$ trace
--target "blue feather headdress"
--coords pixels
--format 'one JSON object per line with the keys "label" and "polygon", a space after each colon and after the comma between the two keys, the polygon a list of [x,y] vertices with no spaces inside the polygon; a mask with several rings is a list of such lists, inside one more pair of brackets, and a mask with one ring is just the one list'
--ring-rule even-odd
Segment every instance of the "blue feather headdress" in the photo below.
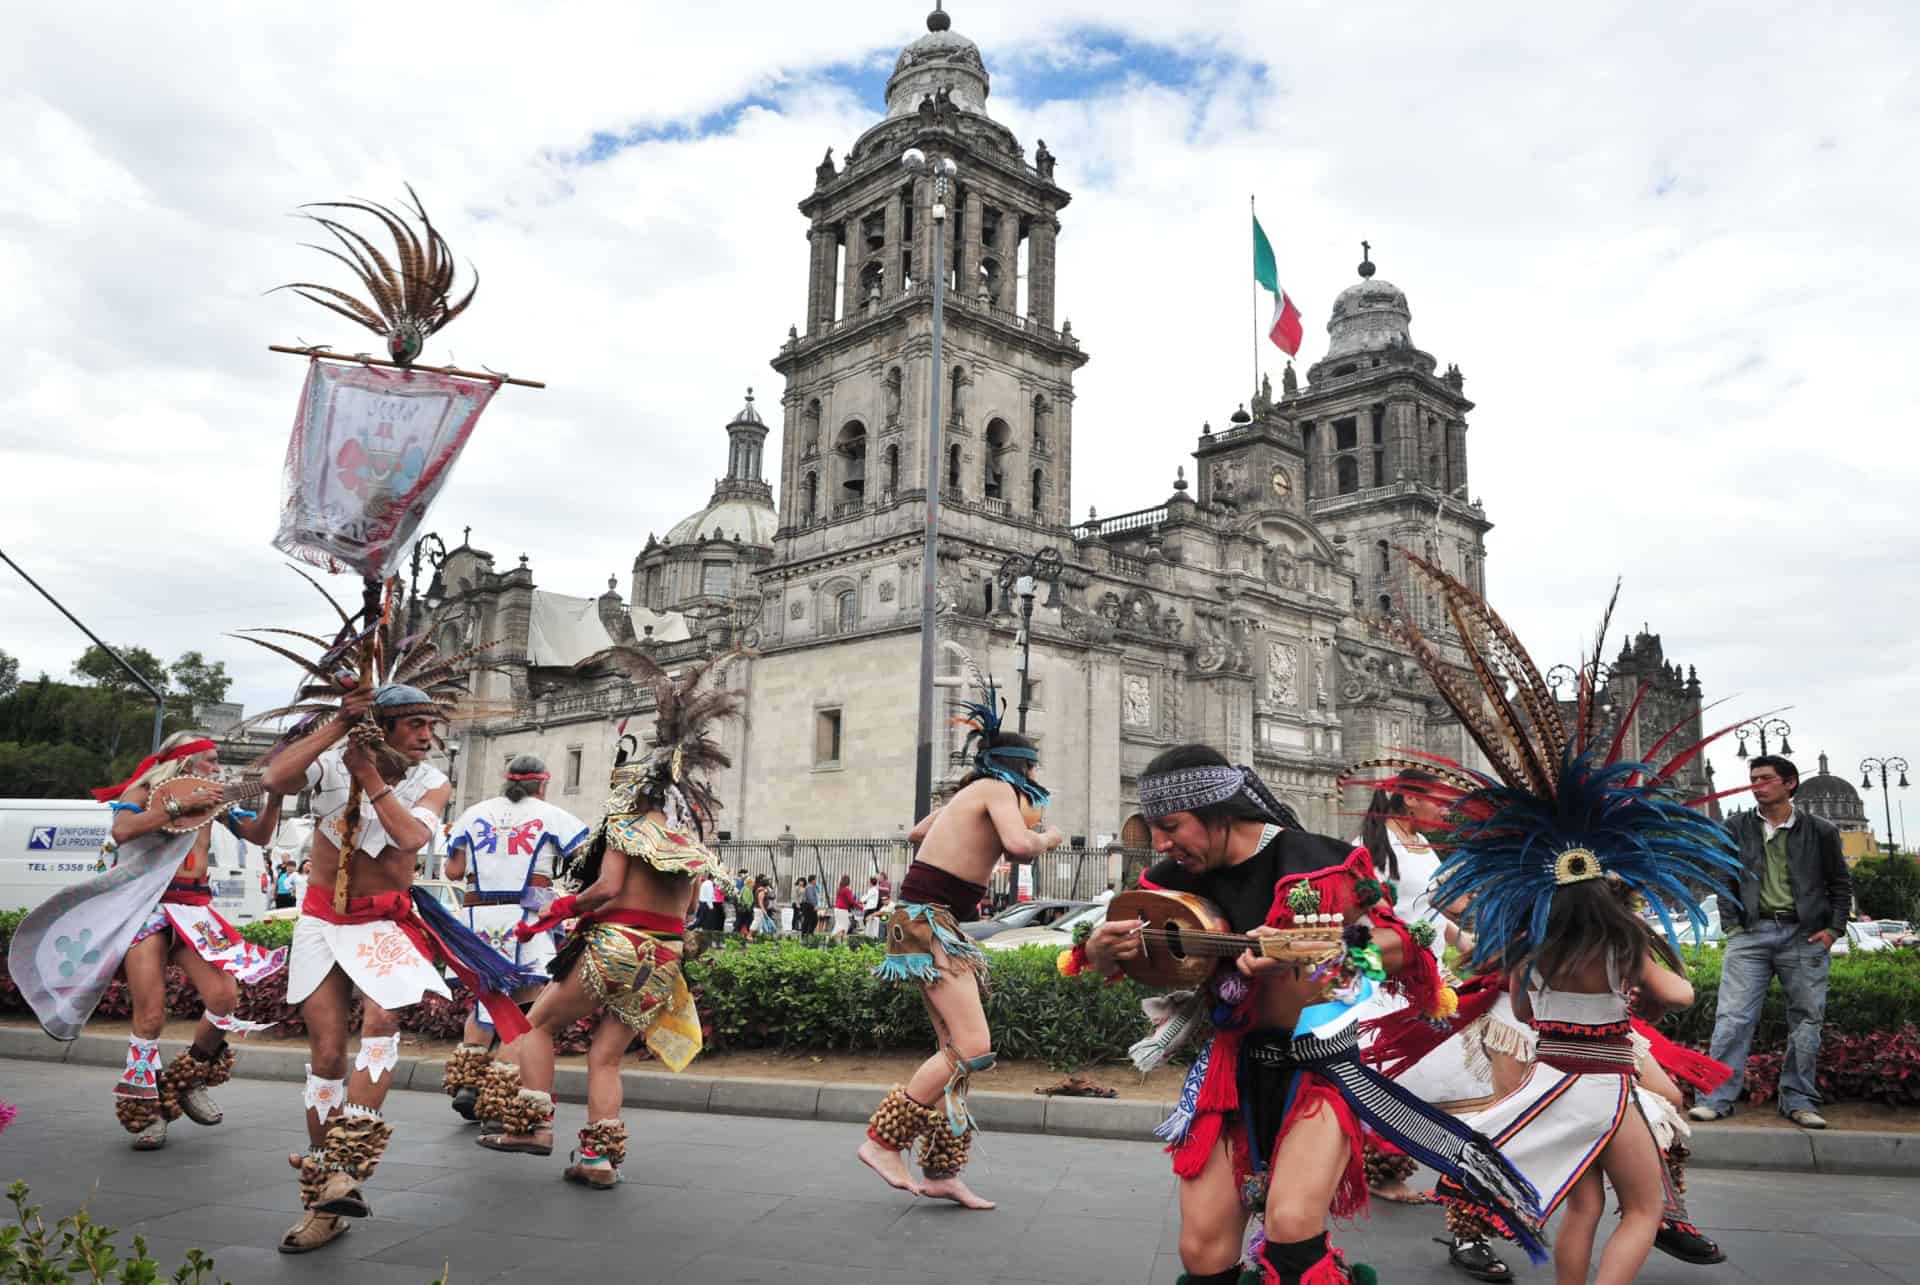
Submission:
{"label": "blue feather headdress", "polygon": [[[1407,562],[1443,592],[1472,680],[1446,660],[1411,620],[1401,622],[1408,646],[1493,768],[1491,775],[1439,759],[1375,760],[1364,766],[1420,769],[1411,780],[1349,781],[1418,793],[1450,807],[1455,819],[1438,845],[1445,853],[1432,902],[1440,906],[1468,899],[1465,922],[1475,935],[1474,967],[1521,960],[1541,947],[1558,890],[1590,880],[1611,877],[1644,899],[1677,952],[1674,918],[1683,914],[1699,934],[1705,931],[1700,896],[1728,886],[1740,865],[1725,830],[1667,784],[1675,771],[1725,730],[1677,751],[1662,765],[1621,759],[1626,733],[1640,702],[1637,695],[1607,746],[1595,739],[1597,663],[1614,603],[1609,602],[1590,661],[1582,665],[1571,723],[1516,636],[1474,591],[1433,564],[1407,552]],[[1645,754],[1651,760],[1673,736],[1670,731]]]}
{"label": "blue feather headdress", "polygon": [[962,748],[973,750],[973,768],[984,775],[1007,783],[1036,807],[1044,808],[1048,804],[1049,793],[1027,777],[1025,766],[1037,762],[1038,754],[1034,749],[1014,746],[993,746],[993,738],[1000,733],[1006,701],[989,677],[983,682],[981,700],[957,702],[966,715],[953,721],[971,729]]}

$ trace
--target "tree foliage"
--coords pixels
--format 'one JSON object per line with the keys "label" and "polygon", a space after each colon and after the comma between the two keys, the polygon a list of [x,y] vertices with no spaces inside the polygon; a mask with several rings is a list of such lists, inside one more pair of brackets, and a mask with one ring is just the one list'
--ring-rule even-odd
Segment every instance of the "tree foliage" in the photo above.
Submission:
{"label": "tree foliage", "polygon": [[0,648],[0,699],[11,696],[18,686],[19,664],[17,659]]}

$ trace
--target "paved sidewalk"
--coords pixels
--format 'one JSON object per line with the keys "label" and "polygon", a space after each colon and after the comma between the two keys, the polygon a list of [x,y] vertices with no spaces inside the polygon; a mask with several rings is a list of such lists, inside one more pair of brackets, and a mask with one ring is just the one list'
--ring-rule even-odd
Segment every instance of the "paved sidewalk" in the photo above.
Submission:
{"label": "paved sidewalk", "polygon": [[[0,1183],[26,1177],[49,1213],[65,1213],[86,1198],[98,1220],[144,1236],[169,1272],[193,1245],[214,1254],[220,1275],[241,1285],[276,1281],[429,1282],[450,1262],[453,1285],[598,1279],[799,1285],[985,1285],[1034,1281],[1076,1285],[1171,1285],[1179,1271],[1174,1184],[1156,1147],[1144,1143],[995,1132],[981,1137],[968,1176],[1002,1208],[973,1214],[892,1193],[853,1160],[856,1125],[628,1109],[633,1141],[626,1184],[609,1194],[580,1191],[559,1182],[563,1160],[484,1154],[439,1094],[397,1091],[388,1102],[396,1140],[369,1188],[377,1215],[321,1253],[288,1259],[272,1249],[298,1206],[286,1152],[304,1145],[293,1084],[236,1080],[216,1092],[228,1120],[212,1130],[179,1121],[164,1152],[136,1155],[111,1116],[108,1095],[117,1072],[105,1068],[0,1059],[0,1094],[20,1107],[20,1118],[0,1139]],[[1641,1279],[1654,1285],[1713,1285],[1717,1282],[1920,1281],[1920,1180],[1705,1170],[1693,1176],[1695,1214],[1734,1255],[1728,1266],[1698,1269],[1656,1256]],[[1370,1220],[1336,1231],[1336,1240],[1379,1268],[1387,1284],[1459,1282],[1430,1238],[1441,1230],[1436,1211],[1385,1206]],[[584,1123],[582,1110],[562,1104],[557,1122],[564,1137]],[[1545,1283],[1550,1271],[1521,1267],[1517,1279]]]}

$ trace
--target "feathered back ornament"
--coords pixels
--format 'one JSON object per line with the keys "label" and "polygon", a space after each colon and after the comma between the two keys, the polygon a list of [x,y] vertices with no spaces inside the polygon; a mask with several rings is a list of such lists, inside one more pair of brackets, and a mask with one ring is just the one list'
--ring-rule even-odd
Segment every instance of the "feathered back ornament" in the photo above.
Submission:
{"label": "feathered back ornament", "polygon": [[[394,600],[395,581],[389,583],[378,618],[371,623],[347,611],[319,582],[299,567],[290,568],[314,587],[338,616],[339,627],[333,638],[286,628],[255,628],[232,635],[260,646],[296,664],[304,673],[292,702],[245,719],[243,728],[292,717],[294,721],[262,757],[262,761],[336,713],[343,696],[366,680],[396,696],[411,688],[404,702],[380,701],[373,712],[377,719],[426,711],[447,722],[478,713],[466,686],[473,660],[493,646],[490,642],[444,655],[432,639],[438,617],[429,620],[418,633],[408,634]],[[285,636],[306,643],[316,653],[305,657],[291,647],[255,635]],[[364,676],[357,671],[368,638],[372,639],[373,670]]]}
{"label": "feathered back ornament", "polygon": [[963,752],[972,752],[974,769],[983,775],[1010,784],[1018,794],[1038,808],[1045,808],[1050,797],[1048,791],[1028,778],[1026,767],[1039,761],[1037,751],[1023,746],[995,745],[994,740],[1001,732],[1006,702],[990,677],[980,679],[981,699],[955,703],[966,714],[952,721],[970,729],[963,746]]}
{"label": "feathered back ornament", "polygon": [[[1408,552],[1407,563],[1442,593],[1465,650],[1470,678],[1449,665],[1411,619],[1400,622],[1416,659],[1492,766],[1492,776],[1437,757],[1410,753],[1354,765],[1344,783],[1421,794],[1451,811],[1436,844],[1445,854],[1432,900],[1439,906],[1467,900],[1466,921],[1475,935],[1475,969],[1530,956],[1540,947],[1559,890],[1610,876],[1644,898],[1677,952],[1674,916],[1683,912],[1699,933],[1706,928],[1698,898],[1703,890],[1725,886],[1738,867],[1737,854],[1724,830],[1666,784],[1675,772],[1730,727],[1681,749],[1660,765],[1621,759],[1627,726],[1640,706],[1637,696],[1608,747],[1593,740],[1594,677],[1604,641],[1605,620],[1582,669],[1572,728],[1519,639],[1473,590],[1431,563]],[[1652,760],[1678,728],[1660,739],[1646,757]],[[1414,780],[1400,775],[1418,767]]]}
{"label": "feathered back ornament", "polygon": [[467,293],[456,302],[452,298],[456,266],[444,236],[434,227],[410,184],[406,188],[421,231],[416,234],[404,214],[370,201],[314,202],[307,209],[351,210],[376,217],[392,239],[397,266],[364,235],[335,219],[315,214],[305,215],[324,229],[347,253],[317,244],[308,246],[343,262],[358,278],[366,294],[365,300],[332,287],[308,282],[290,283],[275,289],[287,289],[385,338],[391,360],[403,366],[411,364],[423,350],[425,339],[453,321],[468,307],[477,291],[477,274]]}
{"label": "feathered back ornament", "polygon": [[650,684],[655,700],[655,725],[645,753],[636,764],[623,756],[612,781],[616,794],[626,788],[635,794],[629,805],[634,810],[659,807],[671,827],[703,836],[721,806],[705,776],[731,765],[731,759],[709,732],[716,720],[739,716],[744,702],[743,692],[711,686],[707,680],[724,672],[734,661],[751,656],[749,651],[736,650],[691,662],[675,674],[667,672],[641,645],[622,643],[590,656],[575,666],[576,672],[620,673],[633,680]]}

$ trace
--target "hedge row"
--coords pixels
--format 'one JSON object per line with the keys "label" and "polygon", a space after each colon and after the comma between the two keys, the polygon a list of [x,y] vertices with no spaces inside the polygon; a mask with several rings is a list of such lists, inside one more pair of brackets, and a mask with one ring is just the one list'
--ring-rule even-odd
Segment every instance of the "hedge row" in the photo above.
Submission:
{"label": "hedge row", "polygon": [[[865,939],[745,940],[729,936],[688,965],[689,978],[713,1050],[787,1049],[920,1051],[929,1047],[928,1022],[917,990],[877,983],[870,974],[882,947]],[[1088,973],[1066,978],[1057,971],[1053,949],[1036,947],[995,954],[987,1010],[996,1049],[1003,1057],[1038,1060],[1063,1069],[1119,1060],[1146,1028],[1139,1001],[1149,992],[1128,981],[1109,985]],[[1887,1036],[1896,1050],[1920,1047],[1891,1037],[1920,1022],[1920,962],[1910,950],[1852,954],[1832,961],[1827,1014],[1830,1038]],[[1693,955],[1689,970],[1699,998],[1693,1008],[1665,1019],[1663,1029],[1681,1043],[1704,1047],[1711,1038],[1721,954],[1710,947]],[[284,1002],[284,979],[242,987],[240,1014],[252,1021],[278,1021],[280,1033],[296,1037],[305,1031],[297,1010]],[[433,997],[403,1014],[403,1029],[425,1039],[456,1040],[470,1003],[458,994],[452,1003]],[[1786,1041],[1785,1002],[1776,987],[1766,1002],[1754,1044],[1757,1055],[1775,1053]],[[201,1009],[190,986],[176,972],[169,986],[169,1010],[176,1018],[196,1017]],[[292,932],[291,920],[243,925],[242,934],[266,947],[285,945]],[[124,986],[116,982],[101,1003],[100,1016],[125,1018],[131,1012]],[[26,1014],[23,1002],[0,964],[0,1014]],[[561,1040],[562,1051],[584,1051],[588,1028],[583,1024]],[[21,912],[0,914],[0,942],[8,937]],[[1834,1042],[1836,1060],[1863,1061],[1837,1051],[1850,1046]],[[1851,1079],[1855,1073],[1835,1060],[1837,1071]],[[1920,1055],[1915,1055],[1915,1083],[1920,1086]]]}

